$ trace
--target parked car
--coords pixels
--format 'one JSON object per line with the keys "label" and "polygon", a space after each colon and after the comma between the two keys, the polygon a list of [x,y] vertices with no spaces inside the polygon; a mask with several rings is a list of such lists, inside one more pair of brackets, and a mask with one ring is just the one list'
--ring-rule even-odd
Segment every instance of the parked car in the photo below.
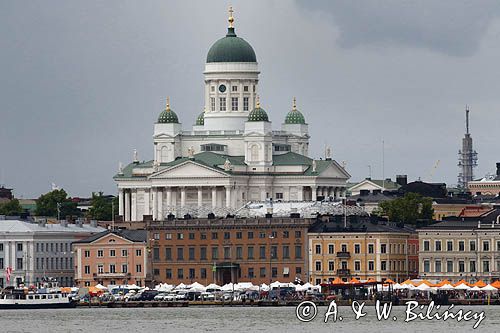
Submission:
{"label": "parked car", "polygon": [[158,293],[155,297],[154,295],[154,300],[157,301],[163,301],[165,296],[167,295],[166,293],[162,292]]}
{"label": "parked car", "polygon": [[138,301],[150,301],[154,300],[154,297],[160,293],[156,290],[144,290],[140,295],[138,298]]}

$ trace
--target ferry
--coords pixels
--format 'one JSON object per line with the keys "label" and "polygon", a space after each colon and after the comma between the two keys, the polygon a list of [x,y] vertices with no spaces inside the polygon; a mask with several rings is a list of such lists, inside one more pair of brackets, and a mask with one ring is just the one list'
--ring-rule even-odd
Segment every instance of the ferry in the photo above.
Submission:
{"label": "ferry", "polygon": [[78,300],[66,293],[61,293],[56,281],[44,281],[43,288],[39,288],[35,291],[31,291],[27,289],[21,289],[10,286],[3,289],[0,293],[0,309],[42,309],[65,308],[74,308],[77,306]]}

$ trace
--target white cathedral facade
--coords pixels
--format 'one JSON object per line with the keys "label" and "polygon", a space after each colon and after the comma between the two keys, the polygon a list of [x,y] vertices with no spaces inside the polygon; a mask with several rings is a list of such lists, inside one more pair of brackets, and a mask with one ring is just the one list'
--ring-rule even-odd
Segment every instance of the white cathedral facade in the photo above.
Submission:
{"label": "white cathedral facade", "polygon": [[207,214],[224,215],[235,212],[249,201],[262,201],[269,199],[287,201],[312,201],[324,198],[336,199],[345,195],[346,183],[350,175],[335,161],[327,155],[322,161],[308,158],[309,140],[308,126],[303,115],[297,108],[294,99],[292,109],[287,115],[280,130],[274,130],[266,112],[260,105],[258,95],[259,71],[255,53],[250,44],[236,35],[231,14],[227,35],[213,44],[208,53],[204,70],[205,92],[205,107],[190,131],[184,131],[175,112],[171,109],[169,101],[154,126],[154,160],[140,163],[135,155],[133,162],[123,168],[114,176],[119,192],[119,213],[125,221],[140,221],[145,216],[150,216],[155,220],[163,220],[170,214],[181,216],[187,214],[207,218]]}

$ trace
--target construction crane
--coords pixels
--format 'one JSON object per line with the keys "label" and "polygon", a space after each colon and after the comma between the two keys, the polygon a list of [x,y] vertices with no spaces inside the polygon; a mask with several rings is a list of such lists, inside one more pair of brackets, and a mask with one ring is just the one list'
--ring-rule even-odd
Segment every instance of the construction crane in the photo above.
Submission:
{"label": "construction crane", "polygon": [[435,163],[431,170],[430,171],[428,177],[428,181],[431,182],[432,182],[432,181],[434,174],[440,163],[440,162],[439,158]]}

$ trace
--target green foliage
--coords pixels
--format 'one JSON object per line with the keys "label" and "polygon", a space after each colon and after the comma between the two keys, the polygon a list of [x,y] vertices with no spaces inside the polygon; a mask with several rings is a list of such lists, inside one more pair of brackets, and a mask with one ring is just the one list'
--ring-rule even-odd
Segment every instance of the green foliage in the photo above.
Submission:
{"label": "green foliage", "polygon": [[114,213],[116,214],[118,207],[118,198],[116,197],[112,199],[108,197],[103,197],[102,192],[97,194],[93,193],[92,196],[92,205],[87,212],[86,216],[92,219],[103,221],[111,221],[113,212],[112,211],[114,205]]}
{"label": "green foliage", "polygon": [[383,202],[379,205],[381,210],[381,215],[387,216],[391,222],[401,222],[409,224],[416,224],[418,220],[432,220],[433,212],[432,203],[432,199],[427,197],[422,197],[421,195],[414,193],[408,193],[403,197],[392,200]]}
{"label": "green foliage", "polygon": [[0,204],[0,215],[15,216],[17,216],[23,213],[24,211],[20,204],[18,199],[13,199],[4,203]]}
{"label": "green foliage", "polygon": [[57,205],[60,204],[60,218],[63,219],[67,216],[72,216],[76,217],[81,215],[81,213],[77,207],[77,204],[71,201],[71,199],[67,197],[67,193],[62,189],[58,190],[54,190],[45,194],[41,195],[36,201],[36,208],[35,213],[37,216],[58,217],[58,212]]}

